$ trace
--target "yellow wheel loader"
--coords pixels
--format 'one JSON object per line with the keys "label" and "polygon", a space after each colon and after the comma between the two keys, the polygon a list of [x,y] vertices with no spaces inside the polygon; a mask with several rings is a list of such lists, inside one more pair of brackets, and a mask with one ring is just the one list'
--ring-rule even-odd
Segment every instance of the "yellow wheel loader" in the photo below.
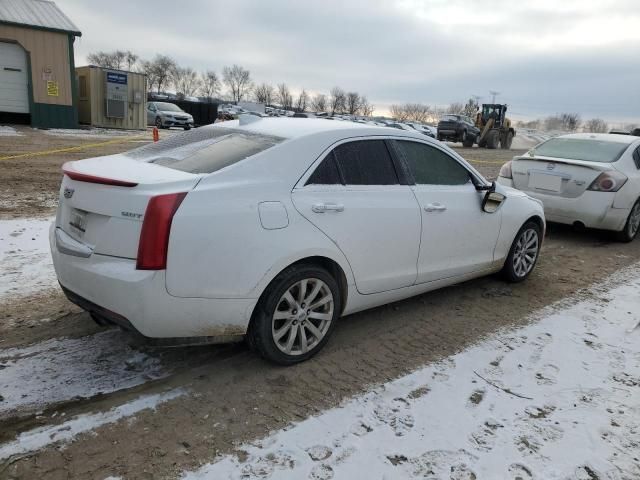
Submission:
{"label": "yellow wheel loader", "polygon": [[481,110],[477,113],[475,125],[480,129],[480,133],[477,139],[478,146],[482,148],[496,149],[499,145],[501,149],[510,149],[512,144],[513,138],[516,133],[514,129],[511,125],[511,121],[506,115],[507,105],[499,104],[483,104]]}

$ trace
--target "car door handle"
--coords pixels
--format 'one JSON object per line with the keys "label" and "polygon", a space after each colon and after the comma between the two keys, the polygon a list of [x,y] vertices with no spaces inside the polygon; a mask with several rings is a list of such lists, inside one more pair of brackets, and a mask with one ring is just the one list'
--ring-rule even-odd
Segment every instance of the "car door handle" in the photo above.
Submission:
{"label": "car door handle", "polygon": [[446,210],[447,208],[446,206],[436,202],[437,203],[431,203],[424,206],[424,210],[427,212],[441,212]]}
{"label": "car door handle", "polygon": [[324,213],[330,211],[340,212],[344,211],[344,207],[342,204],[324,203],[320,203],[312,205],[312,211],[316,213]]}

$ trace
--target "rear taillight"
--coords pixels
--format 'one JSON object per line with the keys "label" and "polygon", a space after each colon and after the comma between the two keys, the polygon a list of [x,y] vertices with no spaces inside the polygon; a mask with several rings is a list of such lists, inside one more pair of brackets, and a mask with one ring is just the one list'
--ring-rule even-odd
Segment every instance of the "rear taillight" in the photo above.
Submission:
{"label": "rear taillight", "polygon": [[172,220],[178,208],[187,194],[186,192],[177,193],[155,196],[150,199],[145,212],[140,238],[138,251],[136,268],[140,270],[162,270],[166,268],[168,247],[170,233]]}
{"label": "rear taillight", "polygon": [[63,165],[62,169],[64,174],[76,181],[115,186],[130,187],[134,187],[138,185],[138,183],[96,176],[78,172],[72,169],[68,162]]}
{"label": "rear taillight", "polygon": [[587,190],[606,192],[617,192],[626,182],[628,178],[621,173],[613,170],[601,173],[592,183]]}
{"label": "rear taillight", "polygon": [[499,172],[499,176],[505,178],[512,179],[512,161],[509,161],[504,164],[501,167]]}

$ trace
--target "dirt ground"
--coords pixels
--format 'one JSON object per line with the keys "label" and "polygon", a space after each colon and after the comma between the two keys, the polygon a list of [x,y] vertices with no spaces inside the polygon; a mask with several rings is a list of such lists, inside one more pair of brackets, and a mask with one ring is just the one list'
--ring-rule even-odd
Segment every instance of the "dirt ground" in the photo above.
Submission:
{"label": "dirt ground", "polygon": [[[342,318],[330,342],[318,356],[303,364],[287,368],[270,365],[252,354],[243,344],[208,347],[160,349],[142,346],[132,337],[124,336],[134,350],[155,359],[169,374],[133,387],[47,404],[43,407],[22,409],[0,417],[0,444],[37,427],[59,423],[81,413],[106,411],[142,395],[178,390],[184,394],[157,407],[81,435],[63,448],[54,446],[0,460],[0,478],[22,479],[41,478],[53,479],[82,478],[101,480],[111,475],[126,478],[175,478],[223,453],[234,452],[244,458],[238,446],[330,407],[353,395],[426,364],[447,357],[501,329],[525,324],[530,313],[574,294],[598,295],[582,290],[611,273],[640,260],[640,241],[624,244],[614,242],[608,233],[590,231],[579,233],[567,227],[550,226],[538,266],[529,280],[515,286],[494,277],[485,278]],[[88,315],[68,303],[58,290],[31,296],[0,305],[0,366],[11,358],[2,357],[1,352],[64,336],[85,339],[89,345],[105,330],[92,322]],[[3,178],[11,179],[0,188],[1,213],[6,217],[50,214],[60,179],[60,165],[69,160],[121,151],[132,146],[130,141],[68,153],[18,160],[0,161]],[[0,138],[0,155],[96,142],[67,138],[49,138],[40,132],[29,132],[23,137]],[[500,164],[521,152],[460,149],[463,155],[490,178],[496,177]]]}

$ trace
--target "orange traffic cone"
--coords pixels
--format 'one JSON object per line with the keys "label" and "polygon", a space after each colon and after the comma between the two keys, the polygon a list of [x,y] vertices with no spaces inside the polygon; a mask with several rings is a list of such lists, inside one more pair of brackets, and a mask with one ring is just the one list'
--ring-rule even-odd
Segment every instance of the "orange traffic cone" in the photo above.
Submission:
{"label": "orange traffic cone", "polygon": [[154,126],[153,129],[153,140],[154,142],[158,142],[159,140],[159,133],[158,128]]}

